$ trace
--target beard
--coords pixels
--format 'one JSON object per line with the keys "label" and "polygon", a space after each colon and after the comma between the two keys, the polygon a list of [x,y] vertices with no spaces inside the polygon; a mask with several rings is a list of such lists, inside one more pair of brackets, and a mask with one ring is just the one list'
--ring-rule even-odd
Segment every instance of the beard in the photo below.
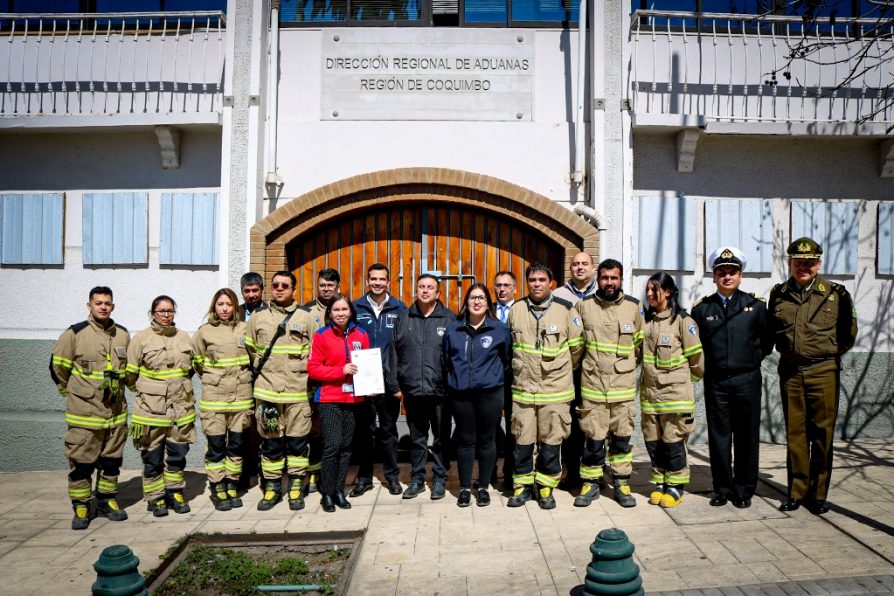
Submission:
{"label": "beard", "polygon": [[599,297],[606,301],[611,302],[615,301],[619,297],[621,289],[619,288],[609,291],[599,288],[596,293]]}

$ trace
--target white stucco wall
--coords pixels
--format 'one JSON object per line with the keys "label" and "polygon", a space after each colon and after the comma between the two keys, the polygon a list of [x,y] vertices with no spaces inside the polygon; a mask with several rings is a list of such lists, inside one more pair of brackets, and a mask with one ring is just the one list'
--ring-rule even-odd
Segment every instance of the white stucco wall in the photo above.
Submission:
{"label": "white stucco wall", "polygon": [[441,167],[483,173],[503,179],[545,195],[557,201],[567,202],[577,194],[568,183],[572,167],[573,126],[577,53],[576,33],[557,30],[523,30],[524,34],[535,34],[534,103],[533,122],[364,121],[320,121],[322,30],[288,29],[280,31],[281,70],[279,92],[278,169],[285,181],[281,197],[294,197],[334,181],[367,172],[403,167]]}

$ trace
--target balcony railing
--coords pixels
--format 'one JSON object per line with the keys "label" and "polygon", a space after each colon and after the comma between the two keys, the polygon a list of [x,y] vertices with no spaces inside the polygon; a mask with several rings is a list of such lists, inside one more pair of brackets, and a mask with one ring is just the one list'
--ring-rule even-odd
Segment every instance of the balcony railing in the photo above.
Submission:
{"label": "balcony railing", "polygon": [[869,124],[886,131],[894,122],[894,95],[892,75],[894,19],[803,20],[800,16],[748,15],[637,10],[631,17],[631,39],[630,97],[635,116],[642,121],[690,123],[721,122],[828,123]]}
{"label": "balcony railing", "polygon": [[199,12],[68,14],[0,14],[0,119],[55,115],[59,116],[134,115],[173,115],[206,114],[221,111],[225,24],[223,12]]}

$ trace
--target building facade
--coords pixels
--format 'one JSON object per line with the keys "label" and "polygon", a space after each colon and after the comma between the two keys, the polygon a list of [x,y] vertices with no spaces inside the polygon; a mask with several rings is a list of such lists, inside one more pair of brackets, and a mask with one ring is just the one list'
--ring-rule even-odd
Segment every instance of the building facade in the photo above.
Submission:
{"label": "building facade", "polygon": [[[826,249],[822,272],[855,295],[861,331],[857,346],[845,359],[840,435],[890,436],[894,427],[891,305],[894,298],[894,155],[890,133],[894,112],[882,97],[893,68],[881,58],[874,68],[855,69],[845,54],[858,37],[868,43],[871,19],[833,23],[821,15],[811,30],[800,16],[711,13],[711,1],[654,3],[511,1],[310,1],[146,2],[142,13],[115,13],[115,2],[11,2],[0,23],[0,149],[0,285],[9,315],[0,327],[0,447],[16,454],[1,466],[8,470],[61,468],[62,405],[46,372],[52,342],[66,326],[83,319],[88,290],[98,284],[115,290],[115,319],[134,332],[148,325],[149,303],[160,293],[178,301],[177,324],[192,333],[201,323],[216,288],[237,286],[242,272],[293,269],[299,279],[298,300],[310,300],[317,271],[328,266],[341,270],[343,291],[360,296],[367,265],[380,260],[392,267],[392,293],[409,302],[419,273],[439,272],[446,304],[455,310],[473,279],[490,284],[496,271],[509,268],[519,276],[532,260],[548,261],[562,282],[572,255],[581,249],[625,263],[625,291],[642,299],[646,278],[659,268],[675,275],[686,308],[714,288],[704,259],[720,243],[738,244],[750,259],[742,289],[764,295],[787,275],[784,250],[791,238],[812,234]],[[767,364],[764,439],[784,441],[773,357]],[[791,60],[792,49],[814,39],[849,39],[852,43],[828,44],[813,62]],[[883,57],[885,48],[875,44],[867,54]]]}

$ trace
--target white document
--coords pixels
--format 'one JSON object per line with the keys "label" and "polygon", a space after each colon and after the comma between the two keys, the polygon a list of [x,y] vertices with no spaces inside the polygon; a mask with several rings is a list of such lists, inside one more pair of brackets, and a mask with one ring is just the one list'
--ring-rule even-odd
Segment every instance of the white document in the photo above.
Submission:
{"label": "white document", "polygon": [[376,395],[385,393],[384,377],[381,356],[381,352],[379,348],[351,351],[351,362],[357,365],[359,371],[353,376],[354,396],[363,396]]}

